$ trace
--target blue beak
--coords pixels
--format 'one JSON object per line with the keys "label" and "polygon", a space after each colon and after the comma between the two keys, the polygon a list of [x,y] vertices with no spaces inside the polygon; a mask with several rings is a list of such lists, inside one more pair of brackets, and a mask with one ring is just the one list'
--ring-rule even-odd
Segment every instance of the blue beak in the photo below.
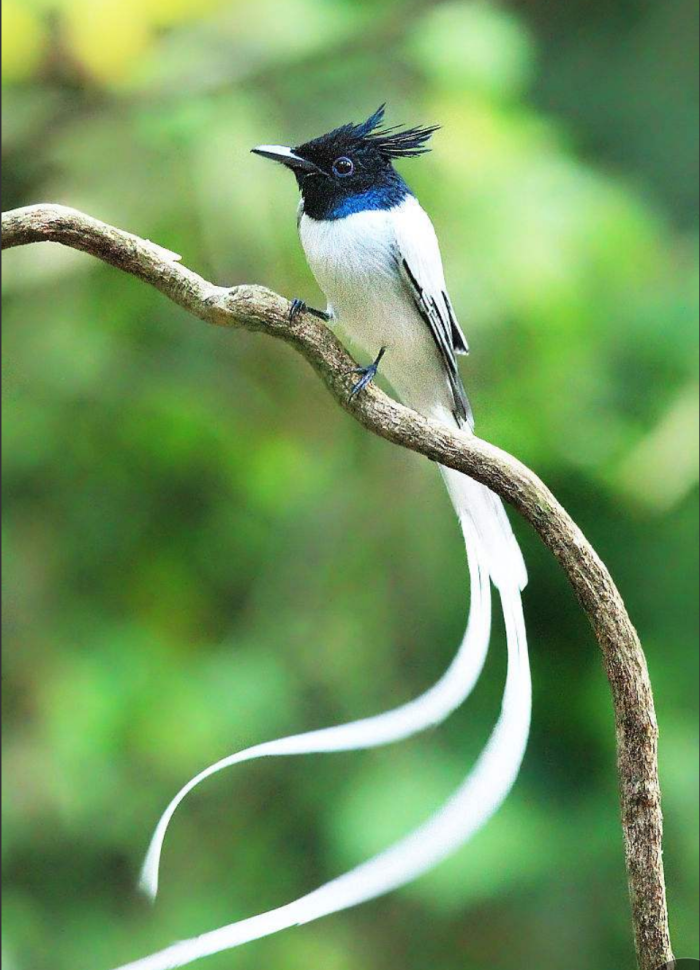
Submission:
{"label": "blue beak", "polygon": [[252,153],[279,163],[284,165],[294,171],[309,174],[324,174],[320,168],[312,162],[299,156],[290,148],[283,146],[267,145],[263,145],[256,148],[252,149]]}

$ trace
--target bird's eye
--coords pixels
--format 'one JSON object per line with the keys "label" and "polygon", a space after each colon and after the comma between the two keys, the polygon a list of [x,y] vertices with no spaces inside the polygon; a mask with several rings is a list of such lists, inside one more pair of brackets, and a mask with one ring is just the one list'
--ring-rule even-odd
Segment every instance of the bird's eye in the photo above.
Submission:
{"label": "bird's eye", "polygon": [[337,176],[342,178],[347,177],[353,174],[355,168],[353,162],[348,157],[341,157],[334,162],[333,167],[333,173]]}

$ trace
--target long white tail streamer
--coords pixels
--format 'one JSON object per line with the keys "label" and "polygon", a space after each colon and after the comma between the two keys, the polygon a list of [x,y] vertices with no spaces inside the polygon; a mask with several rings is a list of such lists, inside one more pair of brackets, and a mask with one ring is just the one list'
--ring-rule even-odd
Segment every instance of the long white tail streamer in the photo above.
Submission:
{"label": "long white tail streamer", "polygon": [[479,678],[487,655],[491,628],[491,595],[489,575],[483,568],[484,552],[480,550],[480,539],[470,520],[463,519],[471,588],[471,603],[467,630],[457,655],[444,677],[422,696],[394,710],[362,720],[258,745],[223,759],[205,769],[185,785],[172,800],[158,822],[147,853],[140,877],[140,887],[153,899],[158,893],[160,860],[166,832],[176,810],[188,793],[209,777],[229,767],[263,757],[290,756],[348,751],[375,748],[400,741],[442,722],[467,699]]}
{"label": "long white tail streamer", "polygon": [[508,641],[508,672],[500,719],[476,765],[461,788],[435,816],[412,834],[369,862],[293,903],[254,918],[241,921],[186,941],[179,942],[153,955],[123,966],[118,970],[174,970],[196,960],[353,907],[391,892],[423,875],[454,853],[493,816],[508,795],[518,775],[527,744],[531,715],[531,679],[519,586],[503,584],[500,590]]}

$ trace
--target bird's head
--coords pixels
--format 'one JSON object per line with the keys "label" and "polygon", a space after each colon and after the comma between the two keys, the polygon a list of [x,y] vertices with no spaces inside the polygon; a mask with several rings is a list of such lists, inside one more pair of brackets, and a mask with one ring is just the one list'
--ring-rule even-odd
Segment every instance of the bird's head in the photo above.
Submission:
{"label": "bird's head", "polygon": [[403,200],[410,190],[392,165],[395,159],[420,156],[428,151],[427,142],[438,127],[383,128],[385,109],[383,104],[369,119],[359,124],[348,124],[294,148],[266,145],[253,149],[254,153],[281,163],[294,172],[302,195],[306,214],[314,219],[336,219],[364,210],[392,208]]}

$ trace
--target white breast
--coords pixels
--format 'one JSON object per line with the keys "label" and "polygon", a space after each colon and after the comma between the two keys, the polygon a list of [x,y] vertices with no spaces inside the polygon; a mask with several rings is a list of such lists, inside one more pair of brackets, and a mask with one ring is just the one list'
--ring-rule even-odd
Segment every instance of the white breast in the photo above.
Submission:
{"label": "white breast", "polygon": [[401,290],[396,268],[395,237],[389,212],[381,211],[366,211],[339,220],[318,221],[303,215],[300,222],[300,236],[310,267],[338,318],[353,317],[367,306],[368,300],[379,297],[385,300],[390,294],[399,295]]}
{"label": "white breast", "polygon": [[396,226],[397,219],[404,222],[419,205],[411,198],[392,211],[365,211],[334,221],[317,221],[303,214],[299,224],[301,241],[310,267],[328,302],[328,309],[343,339],[363,363],[372,362],[382,347],[388,347],[380,370],[403,401],[426,414],[438,415],[445,420],[444,410],[451,416],[452,400],[442,363],[431,335],[420,315],[400,273]]}

